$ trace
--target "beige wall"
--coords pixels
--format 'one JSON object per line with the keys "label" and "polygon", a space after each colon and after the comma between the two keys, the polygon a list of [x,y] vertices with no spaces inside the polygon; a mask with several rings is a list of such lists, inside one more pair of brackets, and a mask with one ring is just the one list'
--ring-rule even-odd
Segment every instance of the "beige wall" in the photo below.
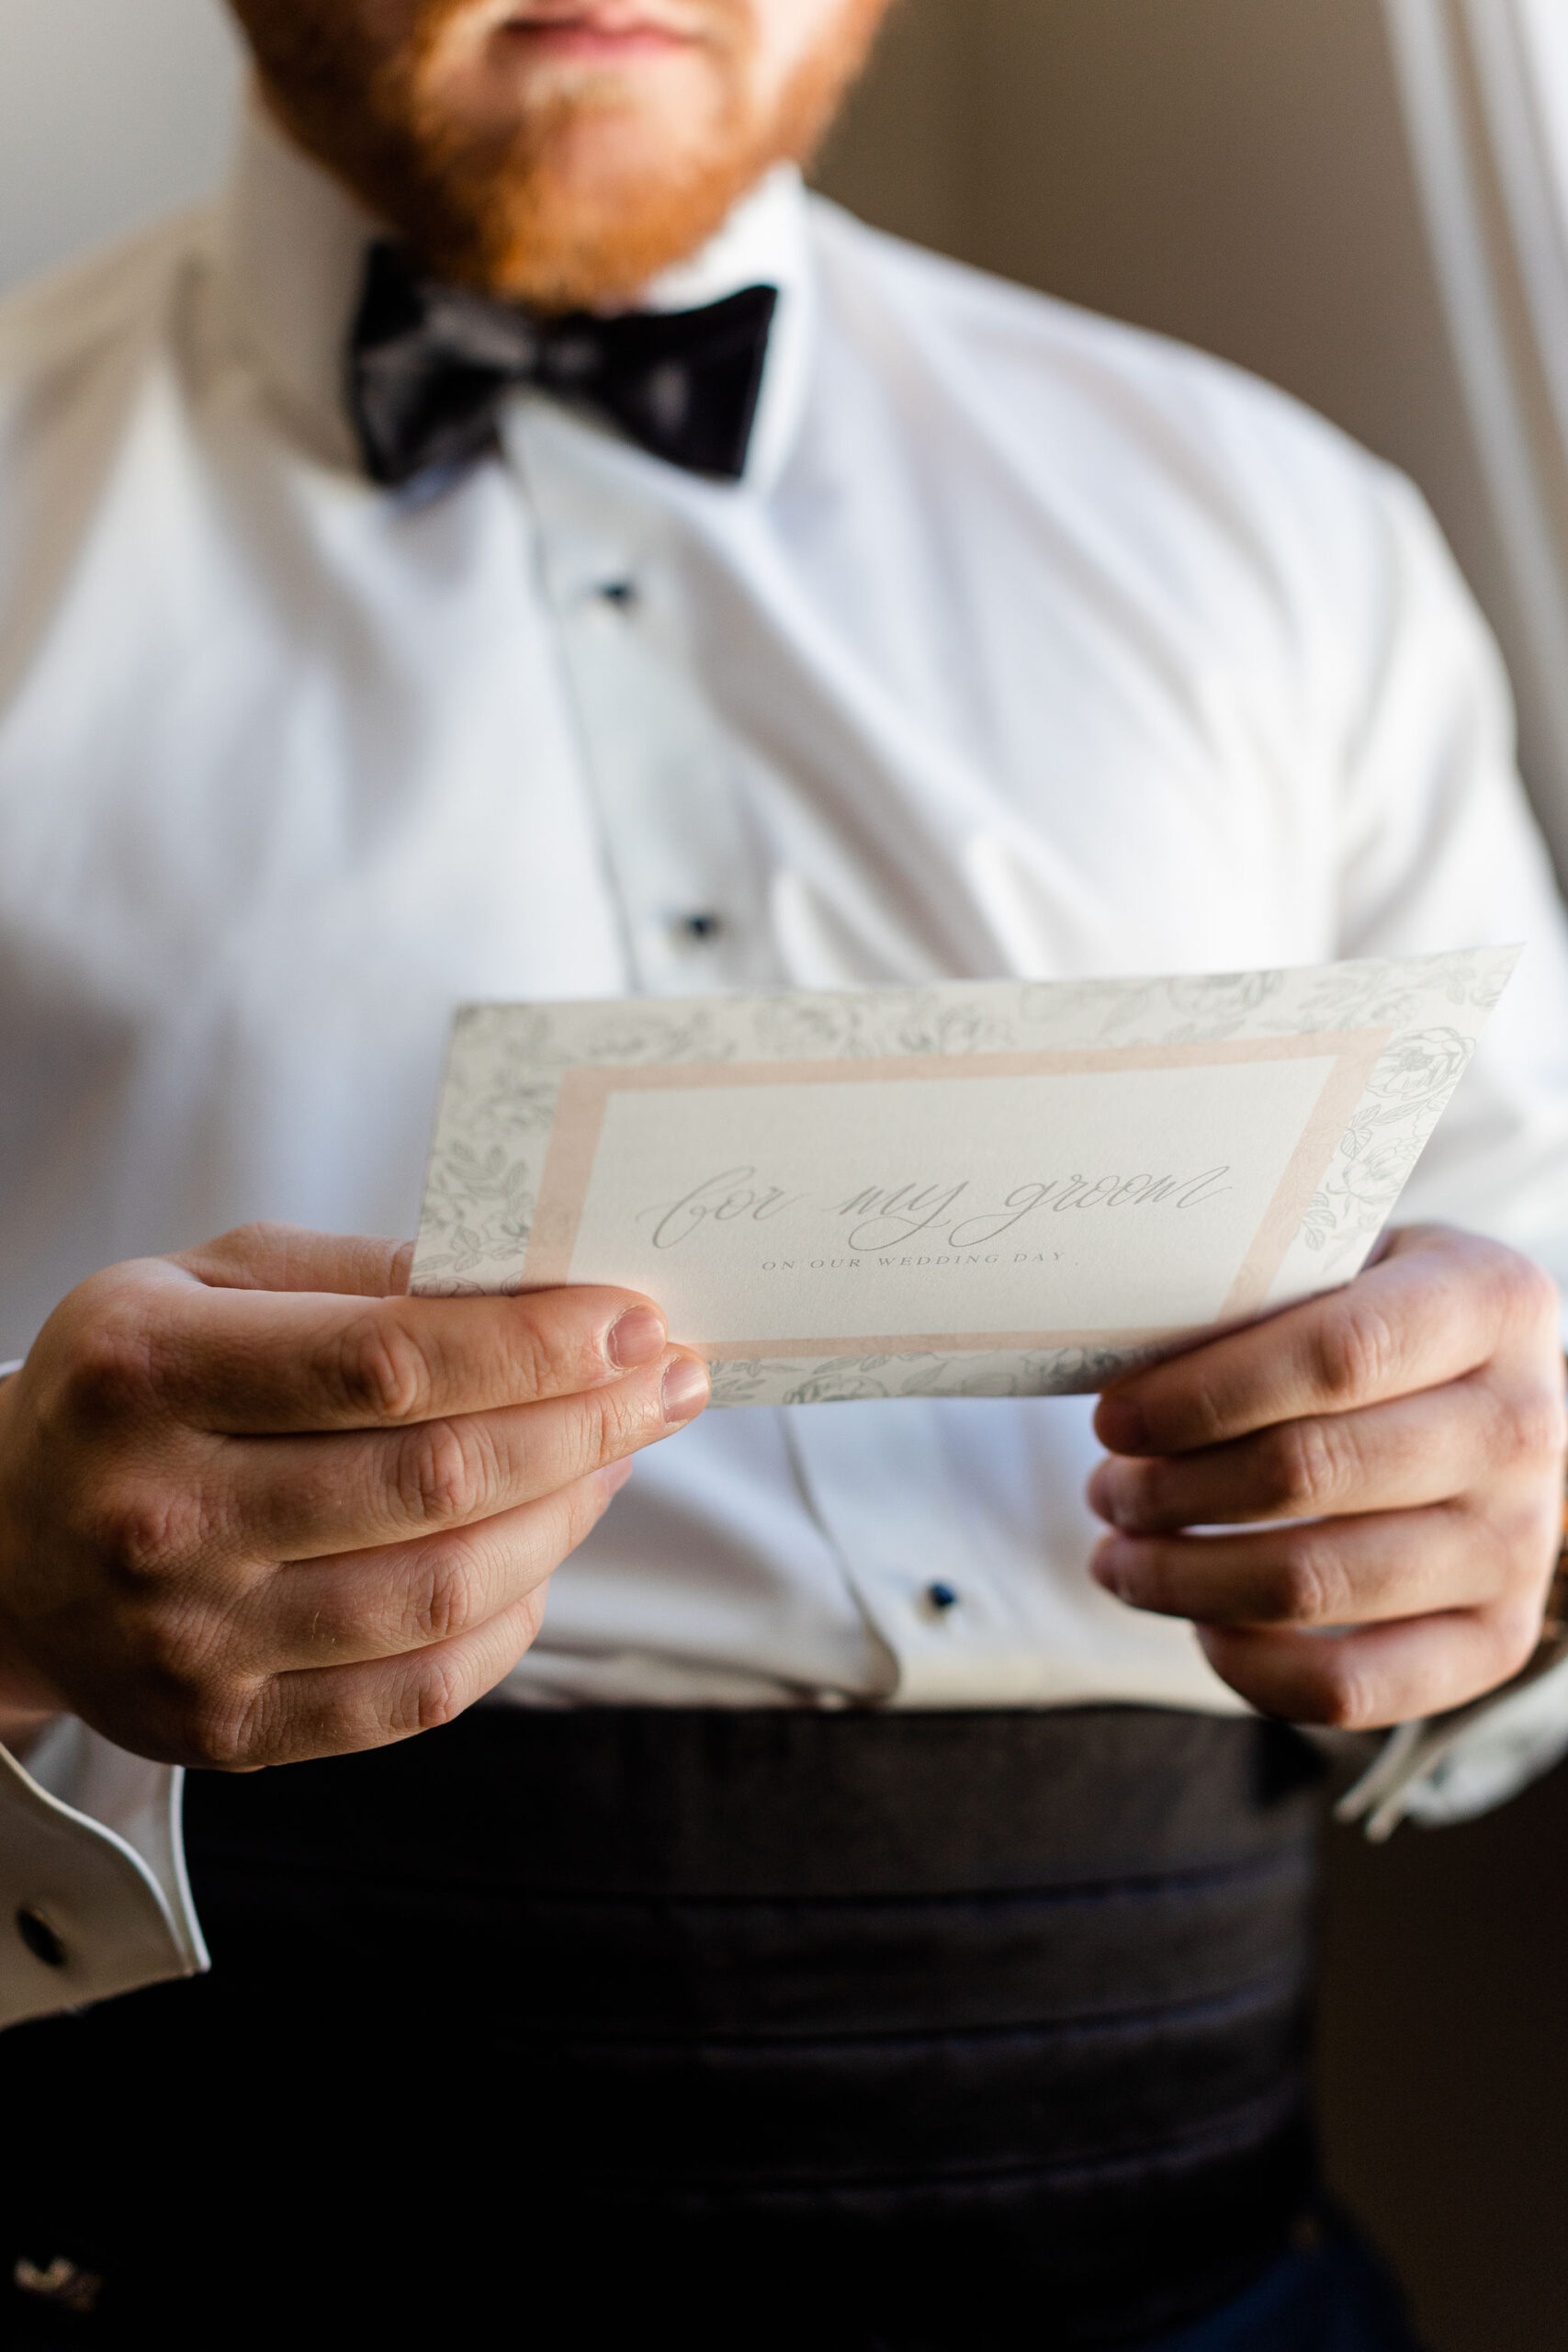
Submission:
{"label": "beige wall", "polygon": [[239,51],[220,0],[0,0],[0,292],[84,248],[127,233],[146,220],[204,192],[220,173],[228,148]]}
{"label": "beige wall", "polygon": [[[1063,295],[1190,339],[1274,378],[1413,472],[1434,503],[1506,643],[1516,638],[1447,345],[1401,130],[1379,0],[903,0],[877,66],[823,163],[822,183],[869,218]],[[1562,2260],[1568,2199],[1568,2040],[1561,2029],[1568,1972],[1568,1773],[1560,1772],[1499,1816],[1457,1831],[1406,1831],[1381,1852],[1337,1832],[1330,1857],[1323,2097],[1331,2172],[1412,2281],[1432,2352],[1568,2352],[1568,2283]]]}
{"label": "beige wall", "polygon": [[[1380,0],[901,0],[875,69],[823,161],[821,183],[864,216],[998,271],[1213,349],[1285,386],[1415,475],[1432,503],[1506,648],[1520,645],[1453,369],[1404,143]],[[1527,766],[1545,766],[1533,756],[1526,707]],[[1529,684],[1522,659],[1515,665],[1528,704]]]}

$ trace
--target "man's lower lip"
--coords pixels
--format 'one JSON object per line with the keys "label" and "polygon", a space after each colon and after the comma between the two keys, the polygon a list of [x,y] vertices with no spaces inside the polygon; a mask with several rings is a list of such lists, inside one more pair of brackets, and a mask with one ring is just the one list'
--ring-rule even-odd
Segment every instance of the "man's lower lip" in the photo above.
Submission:
{"label": "man's lower lip", "polygon": [[637,28],[612,32],[581,24],[561,23],[555,24],[513,21],[504,28],[507,35],[534,54],[586,59],[621,60],[630,57],[665,55],[691,45],[679,36],[657,28]]}

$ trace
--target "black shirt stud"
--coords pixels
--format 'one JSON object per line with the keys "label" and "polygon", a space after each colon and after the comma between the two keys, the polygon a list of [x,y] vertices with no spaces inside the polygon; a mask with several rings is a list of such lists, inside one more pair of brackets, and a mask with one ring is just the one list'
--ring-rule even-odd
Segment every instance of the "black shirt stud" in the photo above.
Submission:
{"label": "black shirt stud", "polygon": [[38,1912],[30,1907],[21,1906],[16,1911],[15,1921],[17,1930],[23,1943],[32,1955],[45,1965],[53,1969],[64,1968],[67,1957],[65,1947],[58,1934]]}

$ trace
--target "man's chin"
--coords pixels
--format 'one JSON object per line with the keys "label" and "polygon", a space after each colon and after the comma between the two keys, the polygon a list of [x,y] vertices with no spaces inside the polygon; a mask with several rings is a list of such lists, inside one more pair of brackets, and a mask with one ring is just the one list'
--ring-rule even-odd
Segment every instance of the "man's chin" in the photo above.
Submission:
{"label": "man's chin", "polygon": [[446,99],[423,92],[425,130],[420,143],[424,168],[398,188],[400,202],[387,208],[415,249],[446,273],[489,291],[558,310],[613,304],[630,298],[653,277],[705,243],[761,167],[773,159],[728,117],[729,95],[714,78],[687,73],[677,106],[628,75],[563,76],[552,103],[513,108],[504,122],[512,139],[485,137]]}
{"label": "man's chin", "polygon": [[723,161],[723,143],[714,137],[716,107],[694,103],[672,122],[664,107],[648,104],[642,93],[615,93],[607,86],[584,102],[562,106],[556,113],[547,138],[548,175],[562,195],[576,194],[585,206],[607,209],[646,198],[662,186],[679,183],[711,161]]}
{"label": "man's chin", "polygon": [[617,178],[592,168],[592,152],[579,153],[580,171],[559,154],[511,209],[497,205],[489,214],[485,232],[455,272],[493,294],[556,311],[616,306],[634,298],[661,271],[697,250],[717,229],[744,184],[739,179],[698,174],[685,185],[669,183],[667,153],[655,149],[653,161],[665,166],[665,177],[638,175],[626,149],[617,148]]}
{"label": "man's chin", "polygon": [[571,55],[513,58],[491,52],[447,75],[431,75],[424,103],[457,130],[485,136],[503,134],[528,121],[581,121],[587,133],[607,121],[641,148],[668,153],[690,141],[694,129],[713,119],[722,104],[710,55],[686,43],[608,58]]}

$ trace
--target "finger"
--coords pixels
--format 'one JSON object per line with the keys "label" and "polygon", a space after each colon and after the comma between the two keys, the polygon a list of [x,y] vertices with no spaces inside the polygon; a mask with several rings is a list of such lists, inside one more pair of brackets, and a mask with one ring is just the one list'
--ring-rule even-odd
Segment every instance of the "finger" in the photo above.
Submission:
{"label": "finger", "polygon": [[547,1581],[557,1566],[587,1538],[633,1469],[625,1460],[564,1490],[469,1528],[408,1544],[289,1565],[271,1578],[238,1627],[241,1670],[273,1674],[403,1656],[468,1634],[511,1609]]}
{"label": "finger", "polygon": [[1096,1430],[1112,1453],[1138,1454],[1176,1452],[1208,1446],[1283,1420],[1349,1410],[1460,1378],[1489,1360],[1508,1325],[1535,1325],[1553,1311],[1553,1286],[1529,1261],[1494,1245],[1430,1229],[1418,1236],[1396,1237],[1388,1255],[1345,1289],[1292,1308],[1108,1388],[1096,1413]]}
{"label": "finger", "polygon": [[710,1389],[706,1366],[688,1350],[666,1350],[652,1365],[583,1394],[476,1415],[446,1418],[394,1431],[233,1442],[227,1452],[237,1463],[237,1487],[229,1506],[249,1546],[275,1560],[297,1560],[394,1544],[478,1522],[557,1492],[684,1427],[705,1408]]}
{"label": "finger", "polygon": [[1152,1534],[1194,1526],[1404,1510],[1444,1501],[1513,1475],[1554,1476],[1561,1409],[1552,1392],[1516,1394],[1482,1378],[1472,1379],[1360,1411],[1292,1420],[1203,1452],[1141,1459],[1109,1456],[1092,1473],[1088,1490],[1091,1509],[1122,1532]]}
{"label": "finger", "polygon": [[579,1393],[656,1361],[668,1345],[664,1317],[654,1305],[636,1293],[584,1285],[514,1296],[380,1297],[201,1289],[181,1297],[175,1329],[156,1350],[160,1396],[191,1427],[239,1435],[355,1430],[419,1422]]}
{"label": "finger", "polygon": [[204,1284],[216,1287],[281,1292],[313,1291],[377,1297],[406,1293],[415,1246],[411,1242],[324,1233],[277,1223],[258,1222],[234,1229],[195,1249],[175,1255],[169,1261]]}
{"label": "finger", "polygon": [[538,1634],[548,1589],[543,1585],[469,1633],[404,1657],[273,1676],[252,1692],[231,1724],[216,1735],[205,1733],[196,1760],[248,1768],[278,1765],[388,1746],[453,1721],[501,1682]]}
{"label": "finger", "polygon": [[1461,1611],[1406,1620],[1345,1635],[1291,1631],[1199,1627],[1202,1646],[1220,1677],[1261,1713],[1293,1722],[1348,1729],[1376,1729],[1442,1713],[1500,1687],[1520,1670],[1535,1649],[1540,1623],[1526,1611]]}
{"label": "finger", "polygon": [[1491,1603],[1509,1592],[1519,1577],[1519,1559],[1495,1531],[1462,1506],[1380,1514],[1244,1536],[1142,1538],[1113,1535],[1102,1542],[1090,1565],[1097,1580],[1128,1605],[1152,1613],[1226,1625],[1325,1627],[1386,1622]]}

